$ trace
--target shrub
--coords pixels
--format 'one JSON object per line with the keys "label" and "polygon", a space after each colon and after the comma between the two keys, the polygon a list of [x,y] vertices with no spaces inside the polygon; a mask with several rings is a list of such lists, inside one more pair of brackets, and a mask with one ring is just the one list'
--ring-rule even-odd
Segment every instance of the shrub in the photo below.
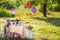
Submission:
{"label": "shrub", "polygon": [[60,5],[58,5],[54,8],[55,10],[56,11],[60,11]]}
{"label": "shrub", "polygon": [[58,11],[59,13],[60,9],[60,5],[56,5],[54,8],[53,6],[49,8],[49,10],[54,11]]}
{"label": "shrub", "polygon": [[1,10],[0,13],[0,17],[9,17],[10,13],[5,10]]}

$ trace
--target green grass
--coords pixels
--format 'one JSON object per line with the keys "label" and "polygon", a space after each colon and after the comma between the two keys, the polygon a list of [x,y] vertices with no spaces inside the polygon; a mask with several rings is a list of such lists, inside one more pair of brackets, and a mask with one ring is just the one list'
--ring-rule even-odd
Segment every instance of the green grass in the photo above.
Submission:
{"label": "green grass", "polygon": [[[17,18],[23,21],[21,21],[23,24],[26,24],[28,26],[28,25],[32,25],[34,27],[33,30],[35,34],[34,40],[60,40],[60,12],[50,12],[47,14],[47,18],[44,17],[44,18],[41,12],[38,12],[36,14],[31,13],[31,11],[26,11],[24,12],[22,11],[21,13],[20,11],[17,11],[16,17],[15,18],[10,18],[12,20],[12,19],[15,19]],[[0,25],[4,23],[1,23],[2,21],[0,21]],[[5,23],[4,24],[6,23],[6,18],[5,21],[4,21]],[[2,19],[1,19],[2,20]]]}

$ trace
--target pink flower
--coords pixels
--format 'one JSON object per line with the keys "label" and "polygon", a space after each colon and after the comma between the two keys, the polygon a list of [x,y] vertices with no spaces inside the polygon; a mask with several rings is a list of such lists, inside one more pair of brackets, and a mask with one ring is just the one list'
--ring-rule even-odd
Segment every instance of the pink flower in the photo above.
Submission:
{"label": "pink flower", "polygon": [[15,10],[11,10],[11,13],[14,14],[17,12]]}

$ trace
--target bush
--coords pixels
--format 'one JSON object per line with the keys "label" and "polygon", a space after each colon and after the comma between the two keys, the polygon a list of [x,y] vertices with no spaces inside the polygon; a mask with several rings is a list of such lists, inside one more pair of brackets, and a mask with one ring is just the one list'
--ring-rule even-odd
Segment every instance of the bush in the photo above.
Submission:
{"label": "bush", "polygon": [[49,8],[49,10],[54,11],[58,11],[59,13],[60,9],[60,5],[56,5],[54,8],[53,6]]}
{"label": "bush", "polygon": [[0,13],[0,17],[9,17],[10,15],[10,13],[4,10],[1,10]]}
{"label": "bush", "polygon": [[0,3],[0,7],[2,7],[8,9],[8,10],[15,9],[15,8],[14,4],[10,3],[6,1],[7,2],[2,2]]}
{"label": "bush", "polygon": [[54,8],[55,10],[56,11],[60,11],[60,5],[58,5]]}

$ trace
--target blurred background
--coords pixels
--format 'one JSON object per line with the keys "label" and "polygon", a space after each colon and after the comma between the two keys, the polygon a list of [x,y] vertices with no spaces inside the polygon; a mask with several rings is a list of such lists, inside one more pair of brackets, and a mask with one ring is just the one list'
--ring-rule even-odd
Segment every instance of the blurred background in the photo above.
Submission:
{"label": "blurred background", "polygon": [[[17,19],[21,20],[22,23],[28,25],[32,25],[33,26],[33,30],[35,34],[34,36],[34,40],[60,40],[60,0],[0,0],[0,28],[4,27],[5,23],[6,25],[6,20],[8,19],[13,20]],[[35,8],[33,9],[33,6]],[[13,10],[13,12],[10,11]],[[34,10],[35,10],[36,11],[32,11]],[[1,37],[1,33],[0,34]],[[13,15],[12,16],[12,14],[13,14]],[[0,31],[1,32],[1,29]],[[2,39],[1,38],[1,40],[2,40]]]}

